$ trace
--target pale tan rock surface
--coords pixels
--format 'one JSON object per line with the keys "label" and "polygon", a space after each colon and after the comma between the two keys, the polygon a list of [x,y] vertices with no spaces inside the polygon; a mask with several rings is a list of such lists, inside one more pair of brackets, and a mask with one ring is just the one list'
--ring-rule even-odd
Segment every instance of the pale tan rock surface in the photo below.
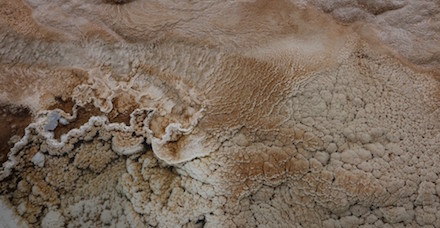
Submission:
{"label": "pale tan rock surface", "polygon": [[4,0],[0,4],[0,93],[3,152],[10,151],[0,170],[0,226],[63,227],[379,227],[423,226],[440,227],[440,91],[439,70],[440,36],[439,5],[436,1],[177,1],[94,1]]}

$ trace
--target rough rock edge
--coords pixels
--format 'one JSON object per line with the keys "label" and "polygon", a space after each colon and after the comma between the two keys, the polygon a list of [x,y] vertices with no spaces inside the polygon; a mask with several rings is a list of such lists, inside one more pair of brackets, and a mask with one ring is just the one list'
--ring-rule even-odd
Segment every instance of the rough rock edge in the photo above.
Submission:
{"label": "rough rock edge", "polygon": [[[134,145],[129,145],[125,148],[121,147],[113,151],[121,155],[131,155],[142,151],[138,149],[133,150],[133,148],[141,147],[144,142],[151,144],[154,152],[159,158],[169,164],[178,164],[201,156],[205,156],[211,152],[210,150],[204,150],[200,147],[194,152],[200,142],[204,138],[198,137],[190,140],[184,147],[180,148],[180,156],[177,160],[171,153],[177,152],[167,148],[167,144],[177,142],[182,136],[186,136],[190,134],[198,124],[198,120],[203,116],[203,110],[200,110],[192,121],[189,128],[182,128],[182,125],[178,123],[170,123],[166,129],[166,134],[161,138],[155,138],[152,130],[148,127],[152,117],[156,110],[152,108],[141,108],[137,109],[130,114],[130,126],[127,126],[123,123],[109,123],[108,118],[104,116],[94,116],[90,118],[88,122],[77,129],[72,129],[66,134],[62,135],[60,142],[54,138],[53,132],[45,131],[45,127],[49,122],[50,115],[54,112],[58,112],[61,117],[69,121],[74,121],[77,116],[77,106],[74,106],[72,115],[61,110],[57,109],[50,111],[43,111],[38,114],[35,121],[28,126],[25,130],[25,136],[18,141],[11,150],[8,156],[8,160],[3,164],[3,168],[0,171],[0,182],[10,175],[11,171],[15,166],[17,162],[15,156],[15,154],[27,145],[29,141],[29,137],[34,130],[38,135],[42,136],[47,143],[47,148],[46,153],[53,155],[61,155],[73,149],[73,144],[84,137],[96,127],[101,127],[110,132],[118,133],[118,131],[125,132],[135,132],[145,139]],[[143,132],[136,132],[136,115],[143,112],[148,113],[143,122]]]}

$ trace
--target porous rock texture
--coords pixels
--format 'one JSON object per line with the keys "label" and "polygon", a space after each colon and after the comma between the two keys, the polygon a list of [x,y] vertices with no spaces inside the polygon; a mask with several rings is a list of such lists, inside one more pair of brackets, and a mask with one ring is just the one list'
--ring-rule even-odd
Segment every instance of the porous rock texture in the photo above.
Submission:
{"label": "porous rock texture", "polygon": [[[440,7],[438,1],[347,1],[341,0],[281,1],[158,1],[2,0],[0,6],[0,101],[3,105],[2,125],[8,132],[21,126],[13,123],[32,118],[26,129],[2,135],[3,144],[11,146],[7,158],[0,170],[0,226],[35,227],[307,227],[440,227],[440,64]],[[29,115],[16,115],[12,108],[29,111]]]}

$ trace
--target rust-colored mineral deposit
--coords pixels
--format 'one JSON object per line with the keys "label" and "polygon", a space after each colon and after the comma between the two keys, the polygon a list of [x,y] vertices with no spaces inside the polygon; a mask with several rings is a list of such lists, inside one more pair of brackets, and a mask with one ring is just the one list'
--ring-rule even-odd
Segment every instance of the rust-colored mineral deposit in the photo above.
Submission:
{"label": "rust-colored mineral deposit", "polygon": [[440,3],[432,0],[272,0],[182,1],[178,0],[2,0],[0,8],[0,227],[339,227],[440,227]]}

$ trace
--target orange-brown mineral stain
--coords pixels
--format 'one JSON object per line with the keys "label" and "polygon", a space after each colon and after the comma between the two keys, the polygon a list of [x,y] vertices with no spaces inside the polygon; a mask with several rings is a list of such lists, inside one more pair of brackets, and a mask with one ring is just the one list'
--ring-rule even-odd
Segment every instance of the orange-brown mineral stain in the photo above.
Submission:
{"label": "orange-brown mineral stain", "polygon": [[7,155],[14,144],[8,142],[14,135],[21,137],[25,134],[25,128],[30,124],[32,119],[32,115],[30,111],[27,107],[18,106],[14,106],[9,104],[0,104],[0,162],[2,163],[7,160]]}
{"label": "orange-brown mineral stain", "polygon": [[[102,112],[92,104],[88,104],[83,107],[77,107],[77,118],[66,125],[59,124],[54,131],[54,138],[59,139],[64,134],[68,133],[71,129],[78,128],[87,123],[92,116],[107,116],[110,123],[125,123],[127,126],[130,125],[130,114],[139,106],[133,102],[128,102],[127,100],[131,101],[135,99],[132,97],[124,98],[126,99],[117,97],[113,101],[114,108],[111,112],[107,114]],[[70,99],[64,100],[57,96],[55,99],[57,103],[49,107],[49,110],[60,109],[67,113],[72,113],[75,103]]]}
{"label": "orange-brown mineral stain", "polygon": [[125,94],[123,94],[117,97],[112,101],[114,106],[113,110],[107,115],[109,119],[110,122],[115,123],[125,123],[127,126],[130,125],[130,115],[135,109],[139,108],[139,103],[138,105],[135,101],[135,97],[131,95]]}
{"label": "orange-brown mineral stain", "polygon": [[54,136],[57,140],[58,139],[64,134],[68,133],[71,129],[78,128],[87,123],[92,116],[98,116],[102,115],[102,114],[99,109],[95,107],[92,105],[87,105],[84,107],[79,107],[77,111],[77,117],[75,120],[71,122],[66,125],[62,125],[60,124],[55,128],[54,132]]}

